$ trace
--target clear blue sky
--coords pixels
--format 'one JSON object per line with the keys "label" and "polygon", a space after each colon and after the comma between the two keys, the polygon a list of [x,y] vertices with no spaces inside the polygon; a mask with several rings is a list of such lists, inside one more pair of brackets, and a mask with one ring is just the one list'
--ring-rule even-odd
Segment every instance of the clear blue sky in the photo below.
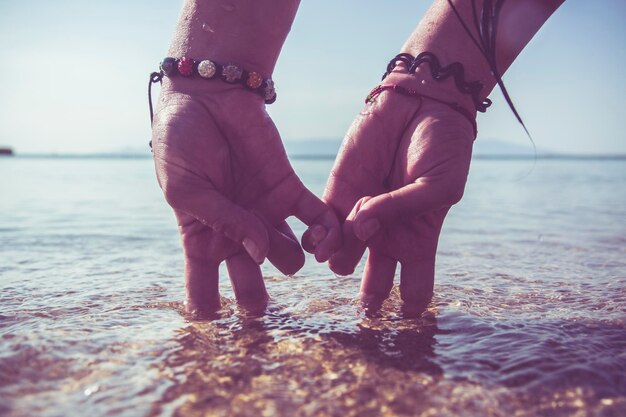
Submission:
{"label": "clear blue sky", "polygon": [[[148,75],[165,55],[182,1],[117,0],[97,1],[73,0],[0,0],[0,145],[11,146],[19,152],[55,152],[80,153],[144,147],[150,137],[146,92]],[[512,96],[540,148],[577,153],[626,153],[625,115],[626,77],[626,0],[567,0],[504,76]],[[430,1],[303,0],[291,33],[285,45],[274,76],[280,99],[269,109],[285,140],[342,137],[367,93],[377,82],[387,62],[398,50],[428,7]],[[522,144],[529,143],[499,94],[493,93],[494,104],[487,114],[479,117],[479,138],[496,138]]]}

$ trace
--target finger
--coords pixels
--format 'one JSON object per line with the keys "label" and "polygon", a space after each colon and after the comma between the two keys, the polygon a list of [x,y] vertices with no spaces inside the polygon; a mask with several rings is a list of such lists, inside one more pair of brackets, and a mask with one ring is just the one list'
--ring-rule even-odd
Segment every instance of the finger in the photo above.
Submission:
{"label": "finger", "polygon": [[405,262],[401,264],[400,289],[401,297],[404,303],[403,310],[408,313],[415,314],[420,314],[425,311],[433,296],[435,260],[434,252],[431,257],[412,262]]}
{"label": "finger", "polygon": [[201,316],[215,312],[221,307],[219,292],[219,275],[218,271],[220,260],[211,258],[208,252],[213,238],[211,230],[186,214],[176,211],[177,218],[181,234],[185,269],[186,309],[187,313],[193,316]]}
{"label": "finger", "polygon": [[353,274],[366,249],[366,245],[355,236],[352,229],[352,221],[345,221],[343,227],[343,244],[339,251],[332,255],[329,260],[329,268],[338,275],[346,276]]}
{"label": "finger", "polygon": [[221,303],[219,293],[219,263],[213,263],[199,261],[201,260],[185,258],[185,271],[186,309],[187,313],[193,316],[200,316],[212,313],[220,309]]}
{"label": "finger", "polygon": [[278,226],[274,227],[267,223],[266,224],[268,231],[270,244],[270,248],[267,257],[270,262],[282,273],[286,275],[293,275],[301,269],[305,261],[304,253],[295,235],[292,230],[286,222],[282,221]]}
{"label": "finger", "polygon": [[214,189],[209,181],[182,168],[169,163],[166,168],[167,174],[162,182],[163,191],[168,202],[174,209],[186,213],[213,230],[242,245],[246,251],[257,264],[261,264],[269,251],[269,240],[265,226],[261,220],[250,212],[235,204]]}
{"label": "finger", "polygon": [[315,254],[317,262],[324,262],[328,260],[332,254],[340,248],[342,243],[342,233],[339,221],[333,210],[325,204],[309,190],[304,188],[301,193],[299,198],[295,204],[293,213],[296,217],[309,226],[309,228],[303,236],[303,247],[308,251]]}
{"label": "finger", "polygon": [[311,253],[315,253],[315,249],[318,244],[326,237],[327,233],[326,228],[320,225],[315,224],[307,229],[303,234],[302,239],[302,246],[307,252]]}
{"label": "finger", "polygon": [[242,251],[237,254],[227,259],[226,264],[235,295],[239,304],[247,308],[255,310],[262,309],[266,307],[269,297],[266,290],[262,274],[259,266],[246,252]]}
{"label": "finger", "polygon": [[367,201],[370,197],[364,197],[356,203],[352,210],[346,219],[342,227],[342,239],[343,243],[341,247],[329,260],[329,266],[332,271],[340,275],[349,275],[353,273],[364,253],[366,245],[355,236],[353,228],[354,223],[353,219],[362,204]]}
{"label": "finger", "polygon": [[354,233],[361,241],[366,242],[374,236],[381,228],[382,223],[390,223],[405,218],[414,218],[453,204],[460,199],[452,195],[450,190],[441,184],[428,180],[418,179],[417,181],[393,191],[373,197],[361,206],[354,220]]}
{"label": "finger", "polygon": [[195,317],[201,317],[213,313],[221,308],[221,303],[219,293],[219,264],[205,263],[185,260],[185,279],[186,297],[185,308],[187,313]]}
{"label": "finger", "polygon": [[257,108],[246,109],[250,123],[242,123],[241,118],[231,118],[236,113],[229,112],[220,122],[233,133],[230,141],[239,141],[245,145],[237,148],[238,157],[249,162],[247,170],[261,174],[265,182],[272,185],[272,198],[264,198],[251,190],[248,194],[256,207],[265,214],[274,213],[274,218],[267,219],[275,224],[277,214],[280,219],[284,219],[285,215],[294,215],[309,226],[317,226],[313,234],[307,232],[304,246],[314,254],[319,262],[326,261],[332,252],[341,245],[341,233],[339,221],[332,210],[306,188],[297,177],[290,165],[277,129],[265,111],[261,111]]}
{"label": "finger", "polygon": [[388,297],[393,285],[397,261],[375,249],[370,249],[364,271],[360,292],[360,297],[362,302],[367,309],[374,310],[378,310],[383,301]]}

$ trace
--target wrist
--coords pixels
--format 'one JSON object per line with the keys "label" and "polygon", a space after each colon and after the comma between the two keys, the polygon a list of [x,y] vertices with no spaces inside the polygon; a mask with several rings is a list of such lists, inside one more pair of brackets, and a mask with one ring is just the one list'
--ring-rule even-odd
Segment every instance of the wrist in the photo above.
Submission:
{"label": "wrist", "polygon": [[[480,94],[481,99],[486,98],[496,83],[488,63],[478,48],[473,42],[454,13],[447,0],[436,0],[420,22],[415,31],[402,47],[401,52],[409,53],[415,56],[422,52],[427,51],[436,55],[443,66],[449,65],[455,62],[462,64],[464,69],[464,78],[468,81],[476,81],[484,84]],[[472,22],[472,2],[466,1],[461,2],[455,1],[455,5],[461,16],[467,22]]]}
{"label": "wrist", "polygon": [[[511,2],[502,2],[500,7],[482,0],[469,1],[461,0],[435,0],[415,31],[403,46],[402,51],[416,55],[424,51],[432,52],[440,58],[442,65],[448,65],[454,62],[462,63],[467,80],[480,82],[484,85],[480,98],[486,98],[496,84],[496,80],[504,74],[519,54],[554,11],[562,4],[564,0],[523,0]],[[490,16],[482,30],[484,36],[482,41],[477,26],[486,22],[480,22],[483,12]],[[493,62],[488,62],[488,55]]]}
{"label": "wrist", "polygon": [[[167,57],[160,64],[160,74],[151,75],[151,82],[167,79],[166,89],[176,86],[182,86],[187,85],[197,89],[197,92],[206,91],[205,85],[211,87],[214,82],[208,84],[208,81],[220,80],[227,84],[238,86],[242,86],[247,90],[253,92],[262,97],[266,104],[271,104],[277,99],[273,80],[269,78],[263,78],[261,74],[255,71],[249,71],[235,64],[222,64],[208,59],[196,60],[186,57],[181,58]],[[216,89],[209,88],[208,92],[212,92]],[[190,82],[185,82],[186,78]]]}
{"label": "wrist", "polygon": [[417,67],[414,74],[407,73],[408,69],[403,63],[399,63],[380,84],[383,85],[396,85],[406,89],[415,91],[417,95],[427,98],[432,98],[438,101],[455,104],[463,108],[468,116],[475,119],[476,115],[476,108],[471,96],[460,91],[451,77],[446,79],[434,79],[431,72],[431,68],[426,64]]}
{"label": "wrist", "polygon": [[236,6],[220,4],[216,1],[186,0],[184,5],[168,55],[175,57],[187,57],[195,59],[210,59],[224,64],[231,63],[261,74],[265,77],[271,77],[284,41],[290,29],[299,1],[290,0],[286,6],[282,1],[280,5],[272,0],[259,0]]}

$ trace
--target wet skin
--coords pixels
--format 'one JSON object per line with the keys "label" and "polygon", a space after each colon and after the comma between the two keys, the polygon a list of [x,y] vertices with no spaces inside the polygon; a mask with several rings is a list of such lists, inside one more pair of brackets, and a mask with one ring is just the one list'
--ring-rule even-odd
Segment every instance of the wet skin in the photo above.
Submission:
{"label": "wet skin", "polygon": [[[449,107],[425,98],[418,100],[386,91],[354,121],[335,164],[323,199],[335,210],[330,210],[304,188],[290,166],[275,127],[265,112],[261,96],[223,83],[207,83],[181,79],[173,83],[166,81],[153,128],[154,154],[158,179],[166,198],[176,213],[184,249],[188,312],[219,309],[218,265],[225,260],[239,302],[264,305],[267,296],[258,264],[266,257],[285,274],[292,274],[302,266],[304,254],[284,219],[293,214],[310,226],[301,242],[320,261],[330,260],[330,268],[338,274],[351,274],[368,246],[369,252],[360,293],[366,304],[376,305],[389,294],[397,264],[401,263],[400,288],[406,307],[421,312],[432,297],[436,248],[443,221],[451,205],[461,199],[469,168],[473,135],[472,123]],[[170,56],[210,57],[220,62],[235,62],[270,76],[300,1],[275,2],[261,0],[235,6],[213,1],[186,0],[170,50]],[[416,55],[423,51],[433,52],[443,63],[462,62],[466,78],[483,82],[485,97],[496,84],[493,73],[450,7],[450,0],[436,0],[400,51]],[[527,0],[508,3],[501,11],[501,24],[509,30],[494,47],[498,71],[503,74],[526,44],[563,0]],[[425,89],[430,94],[473,111],[472,104],[449,83]],[[455,2],[464,21],[471,21],[474,11],[471,2]],[[415,85],[419,78],[394,75],[388,78]],[[341,227],[335,215],[346,222]]]}
{"label": "wet skin", "polygon": [[466,118],[446,105],[425,98],[421,100],[386,91],[379,95],[375,102],[367,105],[354,121],[344,141],[327,184],[324,200],[344,218],[342,248],[330,258],[329,266],[336,274],[347,275],[353,273],[366,248],[369,252],[362,279],[361,297],[368,308],[376,309],[389,294],[393,284],[396,267],[400,262],[400,289],[405,308],[417,312],[423,311],[432,297],[436,248],[443,221],[450,207],[461,199],[469,169],[474,134],[472,125]]}
{"label": "wet skin", "polygon": [[187,312],[196,315],[219,310],[218,272],[219,264],[225,260],[237,300],[243,305],[262,309],[268,298],[259,266],[266,257],[284,274],[291,275],[298,271],[305,261],[301,246],[284,219],[293,215],[312,227],[305,235],[308,250],[315,254],[318,261],[325,262],[341,243],[340,224],[333,211],[304,187],[289,163],[278,132],[266,111],[262,97],[236,86],[192,80],[179,79],[164,85],[153,125],[153,148],[157,177],[166,199],[175,211],[184,253],[187,296]]}

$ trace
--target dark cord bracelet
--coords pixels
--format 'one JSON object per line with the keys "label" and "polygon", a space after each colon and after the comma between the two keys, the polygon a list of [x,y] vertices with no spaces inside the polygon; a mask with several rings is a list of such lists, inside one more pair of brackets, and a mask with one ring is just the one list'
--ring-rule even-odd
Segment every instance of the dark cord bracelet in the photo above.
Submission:
{"label": "dark cord bracelet", "polygon": [[481,100],[479,96],[480,92],[484,87],[482,83],[478,81],[469,82],[465,81],[464,74],[464,68],[461,63],[455,62],[446,66],[442,66],[436,56],[430,52],[423,52],[415,57],[407,53],[402,53],[397,55],[390,61],[382,78],[383,81],[394,69],[399,63],[403,63],[406,67],[409,74],[414,74],[420,65],[425,63],[429,66],[432,77],[438,81],[442,81],[452,76],[457,88],[461,93],[470,95],[477,111],[484,112],[492,104],[491,100],[487,98]]}
{"label": "dark cord bracelet", "polygon": [[445,101],[428,95],[423,94],[413,89],[394,84],[384,85],[382,84],[377,86],[370,92],[365,101],[366,104],[374,102],[376,97],[385,90],[390,90],[410,97],[419,99],[426,98],[440,103],[446,105],[466,118],[472,126],[475,140],[477,133],[477,125],[475,119],[469,111],[457,103]]}

